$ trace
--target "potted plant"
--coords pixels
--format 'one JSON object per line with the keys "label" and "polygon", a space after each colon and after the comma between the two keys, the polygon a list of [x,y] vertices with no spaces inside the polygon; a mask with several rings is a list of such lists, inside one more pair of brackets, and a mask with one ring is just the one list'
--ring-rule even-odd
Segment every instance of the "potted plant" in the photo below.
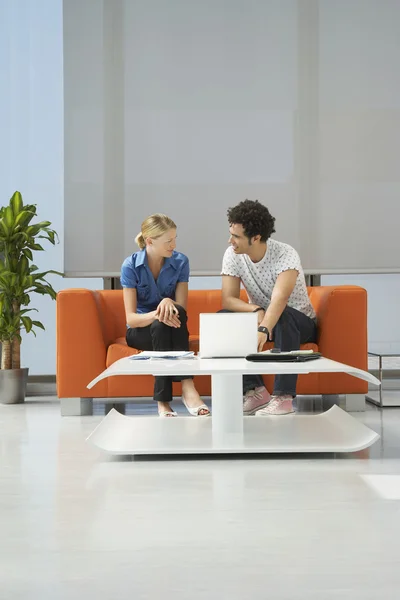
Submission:
{"label": "potted plant", "polygon": [[57,238],[56,232],[50,228],[50,221],[32,222],[37,215],[36,205],[24,205],[20,192],[16,191],[11,198],[8,205],[0,208],[0,341],[2,346],[0,377],[0,403],[15,403],[24,401],[28,374],[28,368],[21,368],[20,359],[21,331],[31,332],[35,334],[35,328],[45,329],[41,322],[33,319],[28,314],[38,310],[30,306],[32,292],[56,298],[56,292],[46,279],[48,273],[63,274],[53,270],[39,272],[38,268],[33,262],[33,252],[45,250],[38,241],[44,239],[54,245]]}

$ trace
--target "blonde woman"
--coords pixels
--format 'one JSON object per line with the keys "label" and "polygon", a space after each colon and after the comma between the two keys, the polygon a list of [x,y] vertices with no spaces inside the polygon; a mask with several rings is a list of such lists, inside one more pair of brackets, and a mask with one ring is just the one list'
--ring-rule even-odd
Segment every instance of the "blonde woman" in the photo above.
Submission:
{"label": "blonde woman", "polygon": [[[139,251],[130,256],[123,262],[121,270],[121,283],[123,290],[127,327],[126,339],[129,346],[142,350],[166,351],[171,350],[189,350],[189,338],[186,309],[188,296],[189,262],[185,255],[176,251],[176,224],[164,214],[154,214],[146,218],[136,239]],[[210,416],[210,411],[202,401],[194,385],[193,376],[183,377],[155,377],[154,399],[158,404],[158,412],[161,417],[177,417],[170,405],[172,398],[172,381],[182,382],[182,400],[190,414],[194,416]]]}

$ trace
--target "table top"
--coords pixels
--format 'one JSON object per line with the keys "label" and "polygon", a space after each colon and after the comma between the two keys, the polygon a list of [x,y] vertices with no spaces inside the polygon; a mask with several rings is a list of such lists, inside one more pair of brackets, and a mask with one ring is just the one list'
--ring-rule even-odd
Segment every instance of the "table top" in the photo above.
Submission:
{"label": "table top", "polygon": [[380,381],[370,373],[345,364],[322,357],[316,360],[304,362],[250,362],[243,358],[209,359],[202,359],[197,357],[190,359],[168,360],[132,360],[127,357],[119,360],[114,363],[87,385],[89,389],[102,379],[110,376],[127,375],[153,375],[157,376],[174,375],[178,376],[189,375],[218,375],[269,374],[303,374],[323,372],[327,373],[344,372],[380,386]]}

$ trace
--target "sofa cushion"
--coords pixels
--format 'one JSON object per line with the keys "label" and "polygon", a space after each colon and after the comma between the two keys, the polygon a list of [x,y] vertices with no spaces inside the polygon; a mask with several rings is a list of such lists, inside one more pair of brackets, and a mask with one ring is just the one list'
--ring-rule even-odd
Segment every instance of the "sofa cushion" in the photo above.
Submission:
{"label": "sofa cushion", "polygon": [[[127,345],[125,338],[121,337],[115,340],[108,348],[107,352],[106,363],[107,368],[119,359],[124,358],[139,353],[140,351]],[[195,335],[191,335],[189,338],[189,349],[194,352],[199,352],[199,336]],[[313,343],[309,343],[301,345],[301,349],[311,349],[314,351],[318,351],[318,346]],[[273,343],[267,343],[264,348],[267,349],[273,347]]]}

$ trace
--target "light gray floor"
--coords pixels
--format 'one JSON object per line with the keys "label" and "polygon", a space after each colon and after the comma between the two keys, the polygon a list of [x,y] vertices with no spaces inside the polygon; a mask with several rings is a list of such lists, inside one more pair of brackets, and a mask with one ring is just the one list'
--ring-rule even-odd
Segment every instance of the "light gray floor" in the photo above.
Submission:
{"label": "light gray floor", "polygon": [[[123,460],[111,459],[84,441],[102,417],[105,405],[97,405],[94,417],[60,419],[57,401],[31,397],[24,406],[0,406],[0,600],[68,600],[90,597],[97,600],[186,599],[236,600],[297,599],[318,600],[399,599],[400,582],[400,409],[378,409],[369,405],[366,413],[354,415],[383,437],[371,450],[349,456],[288,456]],[[149,406],[130,406],[128,413],[142,414],[150,410]],[[301,408],[310,409],[312,403],[299,402]]]}

